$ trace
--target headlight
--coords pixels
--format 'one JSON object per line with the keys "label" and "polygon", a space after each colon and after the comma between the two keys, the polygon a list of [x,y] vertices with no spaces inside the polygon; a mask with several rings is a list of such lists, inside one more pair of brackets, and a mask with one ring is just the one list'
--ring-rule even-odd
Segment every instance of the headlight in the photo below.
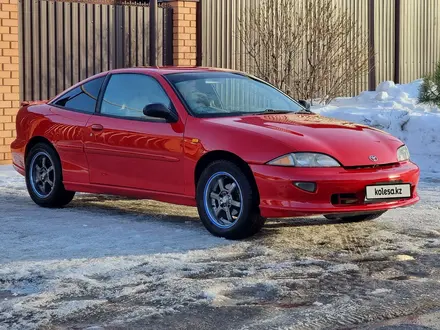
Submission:
{"label": "headlight", "polygon": [[397,157],[398,161],[405,161],[410,159],[410,154],[408,149],[406,145],[402,145],[397,151]]}
{"label": "headlight", "polygon": [[292,153],[277,158],[273,160],[268,162],[267,164],[272,165],[284,166],[307,167],[338,167],[341,165],[335,159],[331,157],[324,154],[316,153]]}

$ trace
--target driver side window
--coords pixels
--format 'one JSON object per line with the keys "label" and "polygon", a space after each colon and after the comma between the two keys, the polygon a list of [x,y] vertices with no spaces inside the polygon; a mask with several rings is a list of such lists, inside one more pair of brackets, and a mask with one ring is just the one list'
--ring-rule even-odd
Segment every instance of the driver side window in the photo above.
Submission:
{"label": "driver side window", "polygon": [[144,107],[150,104],[159,103],[163,104],[167,107],[171,108],[171,102],[161,85],[153,78],[149,76],[141,74],[113,74],[110,78],[105,91],[101,105],[101,114],[126,118],[129,119],[143,119],[147,120],[158,121],[157,118],[146,117],[143,113]]}

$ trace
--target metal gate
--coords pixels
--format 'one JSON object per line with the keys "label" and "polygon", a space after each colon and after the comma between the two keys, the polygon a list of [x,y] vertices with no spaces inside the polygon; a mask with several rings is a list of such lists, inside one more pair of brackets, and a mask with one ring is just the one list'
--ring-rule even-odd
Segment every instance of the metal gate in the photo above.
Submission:
{"label": "metal gate", "polygon": [[[49,0],[19,0],[20,64],[20,100],[42,100],[51,98],[68,87],[96,73],[116,68],[139,66],[145,66],[150,63],[149,52],[149,6],[137,3],[115,5],[78,2],[65,2]],[[157,65],[172,65],[173,58],[172,29],[172,8],[159,6],[157,24]]]}

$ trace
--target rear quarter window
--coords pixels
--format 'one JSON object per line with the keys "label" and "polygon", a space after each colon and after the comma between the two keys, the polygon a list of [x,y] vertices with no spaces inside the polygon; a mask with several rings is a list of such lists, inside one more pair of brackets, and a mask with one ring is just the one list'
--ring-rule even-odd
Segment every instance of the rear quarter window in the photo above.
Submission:
{"label": "rear quarter window", "polygon": [[103,83],[106,77],[100,77],[83,84],[67,92],[56,99],[51,104],[58,107],[89,113],[94,113],[95,111],[97,100]]}

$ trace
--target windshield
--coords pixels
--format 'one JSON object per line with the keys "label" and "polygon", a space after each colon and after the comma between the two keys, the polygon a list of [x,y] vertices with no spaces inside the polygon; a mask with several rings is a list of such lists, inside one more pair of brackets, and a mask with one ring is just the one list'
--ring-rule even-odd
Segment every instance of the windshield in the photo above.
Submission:
{"label": "windshield", "polygon": [[212,117],[219,116],[254,114],[267,112],[272,110],[290,112],[303,111],[303,107],[287,96],[270,85],[254,78],[237,73],[223,72],[191,72],[185,73],[170,74],[166,76],[181,96],[192,114],[196,116]]}

